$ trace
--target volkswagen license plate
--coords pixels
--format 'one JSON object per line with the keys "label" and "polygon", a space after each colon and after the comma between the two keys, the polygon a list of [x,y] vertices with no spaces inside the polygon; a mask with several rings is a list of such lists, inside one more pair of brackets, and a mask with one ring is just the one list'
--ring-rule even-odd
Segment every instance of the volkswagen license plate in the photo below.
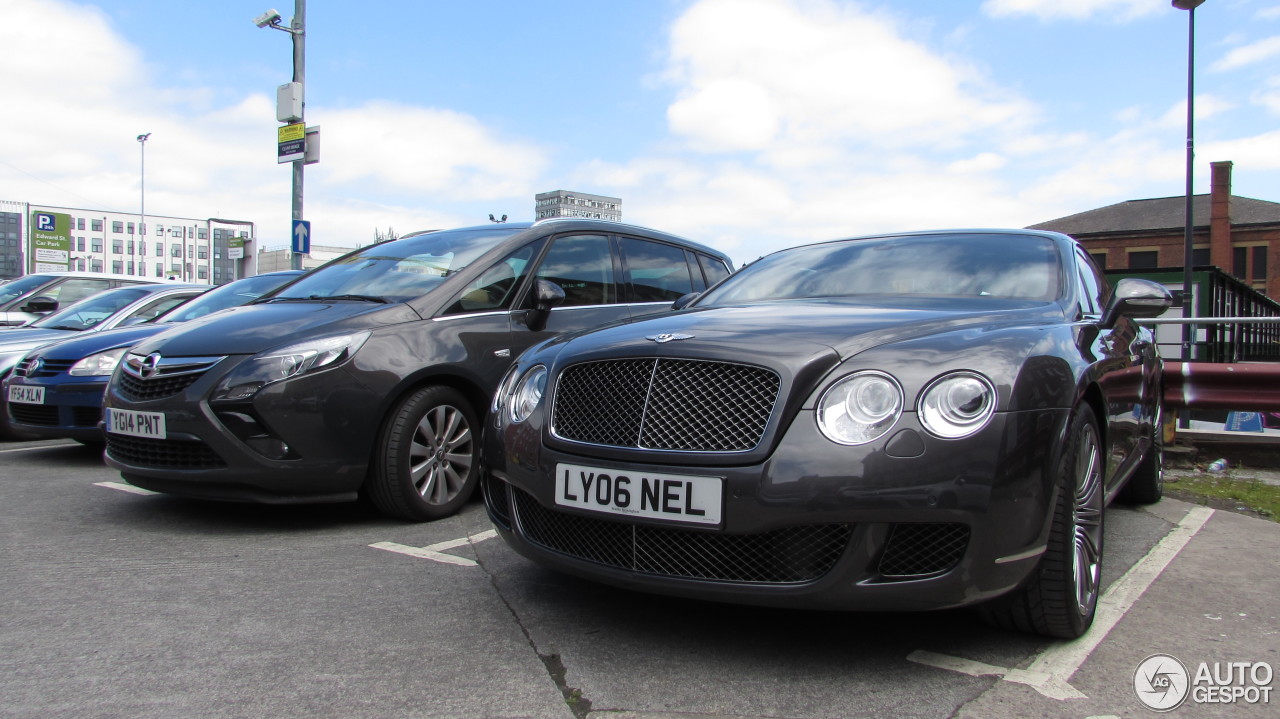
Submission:
{"label": "volkswagen license plate", "polygon": [[145,438],[166,439],[165,415],[161,413],[126,410],[111,408],[106,408],[106,431],[111,433]]}
{"label": "volkswagen license plate", "polygon": [[12,403],[35,404],[43,404],[45,388],[42,386],[34,386],[11,384],[9,388],[8,401]]}
{"label": "volkswagen license plate", "polygon": [[610,514],[716,525],[722,522],[723,479],[719,477],[695,476],[601,468],[561,463],[557,464],[555,503],[560,505]]}

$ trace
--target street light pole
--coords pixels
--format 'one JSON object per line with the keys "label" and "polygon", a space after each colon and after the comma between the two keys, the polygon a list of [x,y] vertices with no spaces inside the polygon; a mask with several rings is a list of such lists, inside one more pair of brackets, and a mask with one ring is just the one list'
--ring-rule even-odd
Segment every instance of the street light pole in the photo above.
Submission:
{"label": "street light pole", "polygon": [[[1194,135],[1194,31],[1195,9],[1203,4],[1206,0],[1172,0],[1173,7],[1188,11],[1187,129],[1186,154],[1184,222],[1183,317],[1188,318],[1195,316],[1194,295],[1192,279],[1192,271],[1194,250],[1193,243],[1193,207]],[[1191,361],[1196,327],[1190,323],[1183,326],[1182,347],[1182,357],[1184,361]]]}
{"label": "street light pole", "polygon": [[[305,28],[306,4],[305,0],[295,0],[294,16],[289,27],[283,26],[278,12],[273,9],[256,18],[254,22],[260,27],[268,27],[290,33],[292,39],[293,53],[293,81],[298,86],[300,108],[297,121],[305,126]],[[291,215],[293,220],[298,221],[303,220],[303,197],[305,157],[292,161],[292,188]],[[291,251],[290,262],[291,269],[298,270],[302,269],[303,253]]]}
{"label": "street light pole", "polygon": [[[293,47],[293,82],[297,83],[302,93],[302,117],[299,121],[305,125],[305,20],[306,4],[305,0],[295,0],[295,7],[291,31]],[[303,220],[303,198],[305,157],[292,161],[292,219]],[[291,252],[291,269],[301,270],[303,254],[299,252]]]}
{"label": "street light pole", "polygon": [[139,265],[137,269],[141,275],[145,275],[145,249],[143,235],[145,224],[145,145],[151,133],[145,133],[137,136],[137,140],[140,144],[141,163],[140,170],[140,218],[137,238],[138,248]]}

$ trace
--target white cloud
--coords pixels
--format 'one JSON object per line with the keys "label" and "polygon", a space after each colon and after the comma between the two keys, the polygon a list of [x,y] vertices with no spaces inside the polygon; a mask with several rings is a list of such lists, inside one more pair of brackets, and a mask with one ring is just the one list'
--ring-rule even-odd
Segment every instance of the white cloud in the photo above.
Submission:
{"label": "white cloud", "polygon": [[1211,64],[1210,69],[1214,71],[1225,71],[1266,61],[1280,55],[1280,34],[1232,50],[1221,59]]}
{"label": "white cloud", "polygon": [[[224,88],[163,86],[136,49],[119,36],[100,9],[57,0],[4,0],[0,30],[0,77],[4,77],[5,109],[0,115],[0,198],[79,208],[128,211],[141,205],[141,152],[136,135],[151,132],[145,149],[146,207],[148,216],[219,217],[256,221],[264,245],[288,243],[291,198],[289,165],[277,165],[274,99],[258,93],[215,106],[211,98],[229,96]],[[374,228],[408,231],[473,223],[453,213],[420,209],[425,206],[444,206],[459,199],[528,198],[546,161],[543,150],[528,142],[499,137],[472,117],[456,112],[381,102],[343,108],[308,107],[308,120],[322,127],[321,163],[306,167],[304,215],[314,222],[316,243],[348,245],[372,240]],[[376,204],[351,197],[380,197]]]}
{"label": "white cloud", "polygon": [[898,145],[954,145],[994,127],[1007,131],[1027,124],[1036,116],[1033,105],[1000,89],[959,58],[939,56],[920,43],[907,39],[888,18],[866,13],[859,6],[822,0],[705,0],[692,6],[672,27],[668,77],[680,86],[678,98],[669,111],[671,131],[698,151],[755,150],[781,145],[783,151],[805,146],[827,146],[831,143]]}
{"label": "white cloud", "polygon": [[994,17],[1005,17],[1021,15],[1029,15],[1044,21],[1061,19],[1082,20],[1097,17],[1122,21],[1166,10],[1169,4],[1150,0],[986,0],[982,6],[983,11]]}
{"label": "white cloud", "polygon": [[955,174],[969,174],[989,172],[1004,167],[1007,163],[1007,159],[999,154],[991,152],[985,152],[972,157],[950,163],[947,167],[948,172]]}

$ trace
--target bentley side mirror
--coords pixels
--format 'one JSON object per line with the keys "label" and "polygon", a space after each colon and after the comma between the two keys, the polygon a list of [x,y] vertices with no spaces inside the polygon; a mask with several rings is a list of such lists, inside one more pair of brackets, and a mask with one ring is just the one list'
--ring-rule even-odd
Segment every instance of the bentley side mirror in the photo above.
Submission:
{"label": "bentley side mirror", "polygon": [[1124,278],[1117,283],[1111,300],[1103,315],[1101,324],[1105,329],[1114,326],[1119,317],[1146,318],[1156,317],[1162,314],[1172,306],[1173,301],[1169,290],[1162,285],[1151,281],[1135,278]]}
{"label": "bentley side mirror", "polygon": [[683,295],[676,299],[672,305],[672,309],[675,310],[683,309],[701,296],[702,292],[691,292]]}

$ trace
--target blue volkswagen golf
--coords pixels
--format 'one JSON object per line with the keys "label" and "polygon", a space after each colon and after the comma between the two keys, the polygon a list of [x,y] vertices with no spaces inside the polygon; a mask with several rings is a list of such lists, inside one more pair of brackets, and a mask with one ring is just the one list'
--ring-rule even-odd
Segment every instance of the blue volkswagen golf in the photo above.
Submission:
{"label": "blue volkswagen golf", "polygon": [[181,323],[249,302],[303,274],[299,269],[263,274],[238,280],[211,290],[145,323],[74,338],[36,348],[21,358],[5,383],[3,398],[7,400],[4,415],[10,433],[31,438],[70,438],[86,444],[103,444],[105,440],[99,425],[104,392],[111,374],[124,352],[135,343]]}

